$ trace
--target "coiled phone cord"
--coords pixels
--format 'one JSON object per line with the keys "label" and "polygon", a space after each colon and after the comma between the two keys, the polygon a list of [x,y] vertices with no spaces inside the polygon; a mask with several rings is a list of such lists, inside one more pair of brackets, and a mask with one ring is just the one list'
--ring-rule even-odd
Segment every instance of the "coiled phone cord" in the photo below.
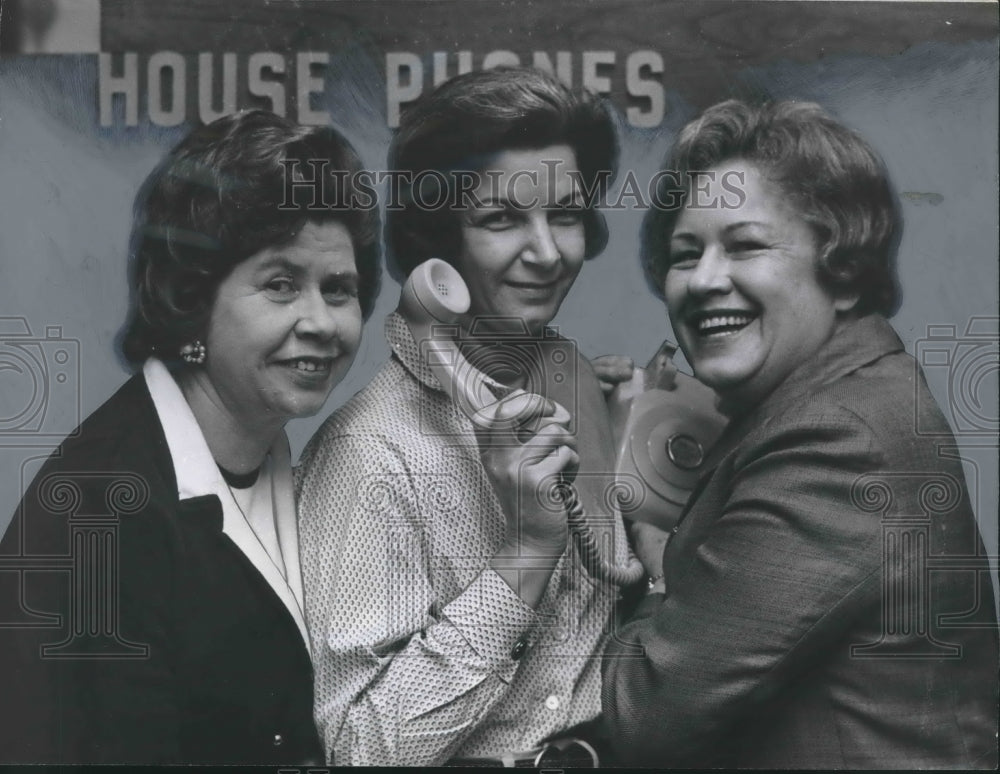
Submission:
{"label": "coiled phone cord", "polygon": [[[470,302],[468,290],[459,273],[445,261],[433,257],[413,269],[403,287],[398,311],[409,326],[415,342],[427,342],[437,345],[428,350],[428,365],[453,402],[458,400],[477,411],[483,408],[483,398],[478,387],[484,387],[497,401],[510,393],[510,389],[482,374],[468,363],[450,337],[438,339],[433,327],[435,323],[457,330],[458,318],[469,310]],[[566,508],[569,527],[578,535],[578,546],[584,566],[592,577],[620,586],[635,584],[645,575],[642,565],[629,549],[629,560],[625,566],[617,566],[602,558],[602,552],[575,488],[569,482],[559,481],[557,491]]]}
{"label": "coiled phone cord", "polygon": [[584,510],[575,487],[567,482],[563,481],[556,484],[556,491],[566,507],[568,523],[572,534],[579,535],[577,543],[584,566],[593,577],[620,586],[628,586],[638,582],[645,576],[645,570],[629,546],[627,563],[622,566],[616,565],[604,559],[593,529],[588,523]]}

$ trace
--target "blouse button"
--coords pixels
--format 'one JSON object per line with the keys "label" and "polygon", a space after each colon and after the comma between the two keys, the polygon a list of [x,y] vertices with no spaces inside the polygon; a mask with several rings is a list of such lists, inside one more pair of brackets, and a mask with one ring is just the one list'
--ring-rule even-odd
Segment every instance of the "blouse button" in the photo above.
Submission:
{"label": "blouse button", "polygon": [[520,638],[514,645],[511,652],[511,658],[516,661],[522,657],[527,648],[527,642],[524,638]]}
{"label": "blouse button", "polygon": [[560,701],[558,695],[551,695],[546,698],[544,702],[544,706],[549,710],[554,711],[558,709],[560,705]]}

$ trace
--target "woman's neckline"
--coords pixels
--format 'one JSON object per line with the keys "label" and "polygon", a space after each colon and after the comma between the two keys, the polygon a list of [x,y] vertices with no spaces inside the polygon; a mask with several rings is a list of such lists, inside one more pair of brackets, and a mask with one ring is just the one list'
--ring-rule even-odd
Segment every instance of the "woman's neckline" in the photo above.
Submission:
{"label": "woman's neckline", "polygon": [[251,488],[256,482],[259,476],[261,468],[258,467],[244,474],[235,473],[226,469],[222,465],[217,462],[216,464],[224,480],[231,489],[238,489],[243,490]]}

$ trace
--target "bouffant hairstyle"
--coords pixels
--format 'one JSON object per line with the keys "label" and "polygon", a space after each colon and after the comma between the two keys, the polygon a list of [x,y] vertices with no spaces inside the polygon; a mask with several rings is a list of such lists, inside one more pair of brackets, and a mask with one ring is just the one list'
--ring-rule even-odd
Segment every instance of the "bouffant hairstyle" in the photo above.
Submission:
{"label": "bouffant hairstyle", "polygon": [[378,288],[380,271],[379,218],[372,190],[357,187],[362,166],[356,151],[340,133],[330,127],[304,127],[267,111],[255,110],[233,114],[194,129],[174,148],[145,181],[136,200],[131,241],[131,307],[121,342],[124,357],[134,365],[153,355],[175,363],[181,346],[203,336],[219,285],[235,266],[267,247],[285,244],[296,237],[306,222],[343,222],[351,237],[359,279],[359,300],[364,318],[371,314]]}
{"label": "bouffant hairstyle", "polygon": [[[418,265],[433,256],[451,262],[460,250],[461,235],[455,206],[426,206],[426,201],[453,202],[458,184],[456,174],[484,172],[495,155],[510,149],[538,149],[557,144],[568,144],[574,151],[586,195],[584,218],[587,259],[598,255],[607,244],[608,234],[604,217],[592,206],[602,198],[615,173],[618,149],[613,121],[604,103],[589,93],[572,91],[554,77],[536,68],[499,67],[494,69],[472,72],[452,78],[418,100],[403,115],[389,152],[389,166],[401,181],[398,207],[389,201],[386,216],[387,267],[400,282]],[[429,181],[428,173],[433,173],[432,183],[443,189],[428,197],[413,188]]]}
{"label": "bouffant hairstyle", "polygon": [[891,317],[901,300],[894,256],[902,228],[898,203],[883,162],[867,142],[812,102],[782,101],[753,105],[730,99],[709,108],[682,129],[666,159],[658,184],[656,203],[644,218],[641,259],[652,290],[662,297],[671,236],[696,172],[703,172],[726,161],[739,160],[752,163],[781,188],[815,232],[820,249],[819,279],[831,292],[858,295],[855,311],[862,315],[875,312]]}

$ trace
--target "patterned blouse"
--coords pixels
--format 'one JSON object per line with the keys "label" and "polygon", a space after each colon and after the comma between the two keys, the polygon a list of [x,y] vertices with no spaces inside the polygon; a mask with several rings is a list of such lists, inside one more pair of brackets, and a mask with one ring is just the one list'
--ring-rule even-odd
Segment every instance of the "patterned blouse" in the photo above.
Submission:
{"label": "patterned blouse", "polygon": [[[506,520],[481,461],[470,421],[445,396],[403,320],[394,313],[386,319],[386,335],[394,354],[369,385],[327,420],[304,451],[299,472],[300,532],[307,618],[314,650],[316,717],[329,761],[338,765],[439,765],[453,758],[489,757],[536,748],[544,739],[597,716],[600,710],[600,655],[615,624],[619,589],[586,574],[573,541],[561,557],[539,608],[532,610],[487,563],[503,542]],[[581,463],[576,485],[589,518],[619,565],[626,560],[627,546],[620,515],[605,501],[613,481],[611,438],[597,381],[587,362],[574,353],[576,415],[597,417],[576,429]]]}

